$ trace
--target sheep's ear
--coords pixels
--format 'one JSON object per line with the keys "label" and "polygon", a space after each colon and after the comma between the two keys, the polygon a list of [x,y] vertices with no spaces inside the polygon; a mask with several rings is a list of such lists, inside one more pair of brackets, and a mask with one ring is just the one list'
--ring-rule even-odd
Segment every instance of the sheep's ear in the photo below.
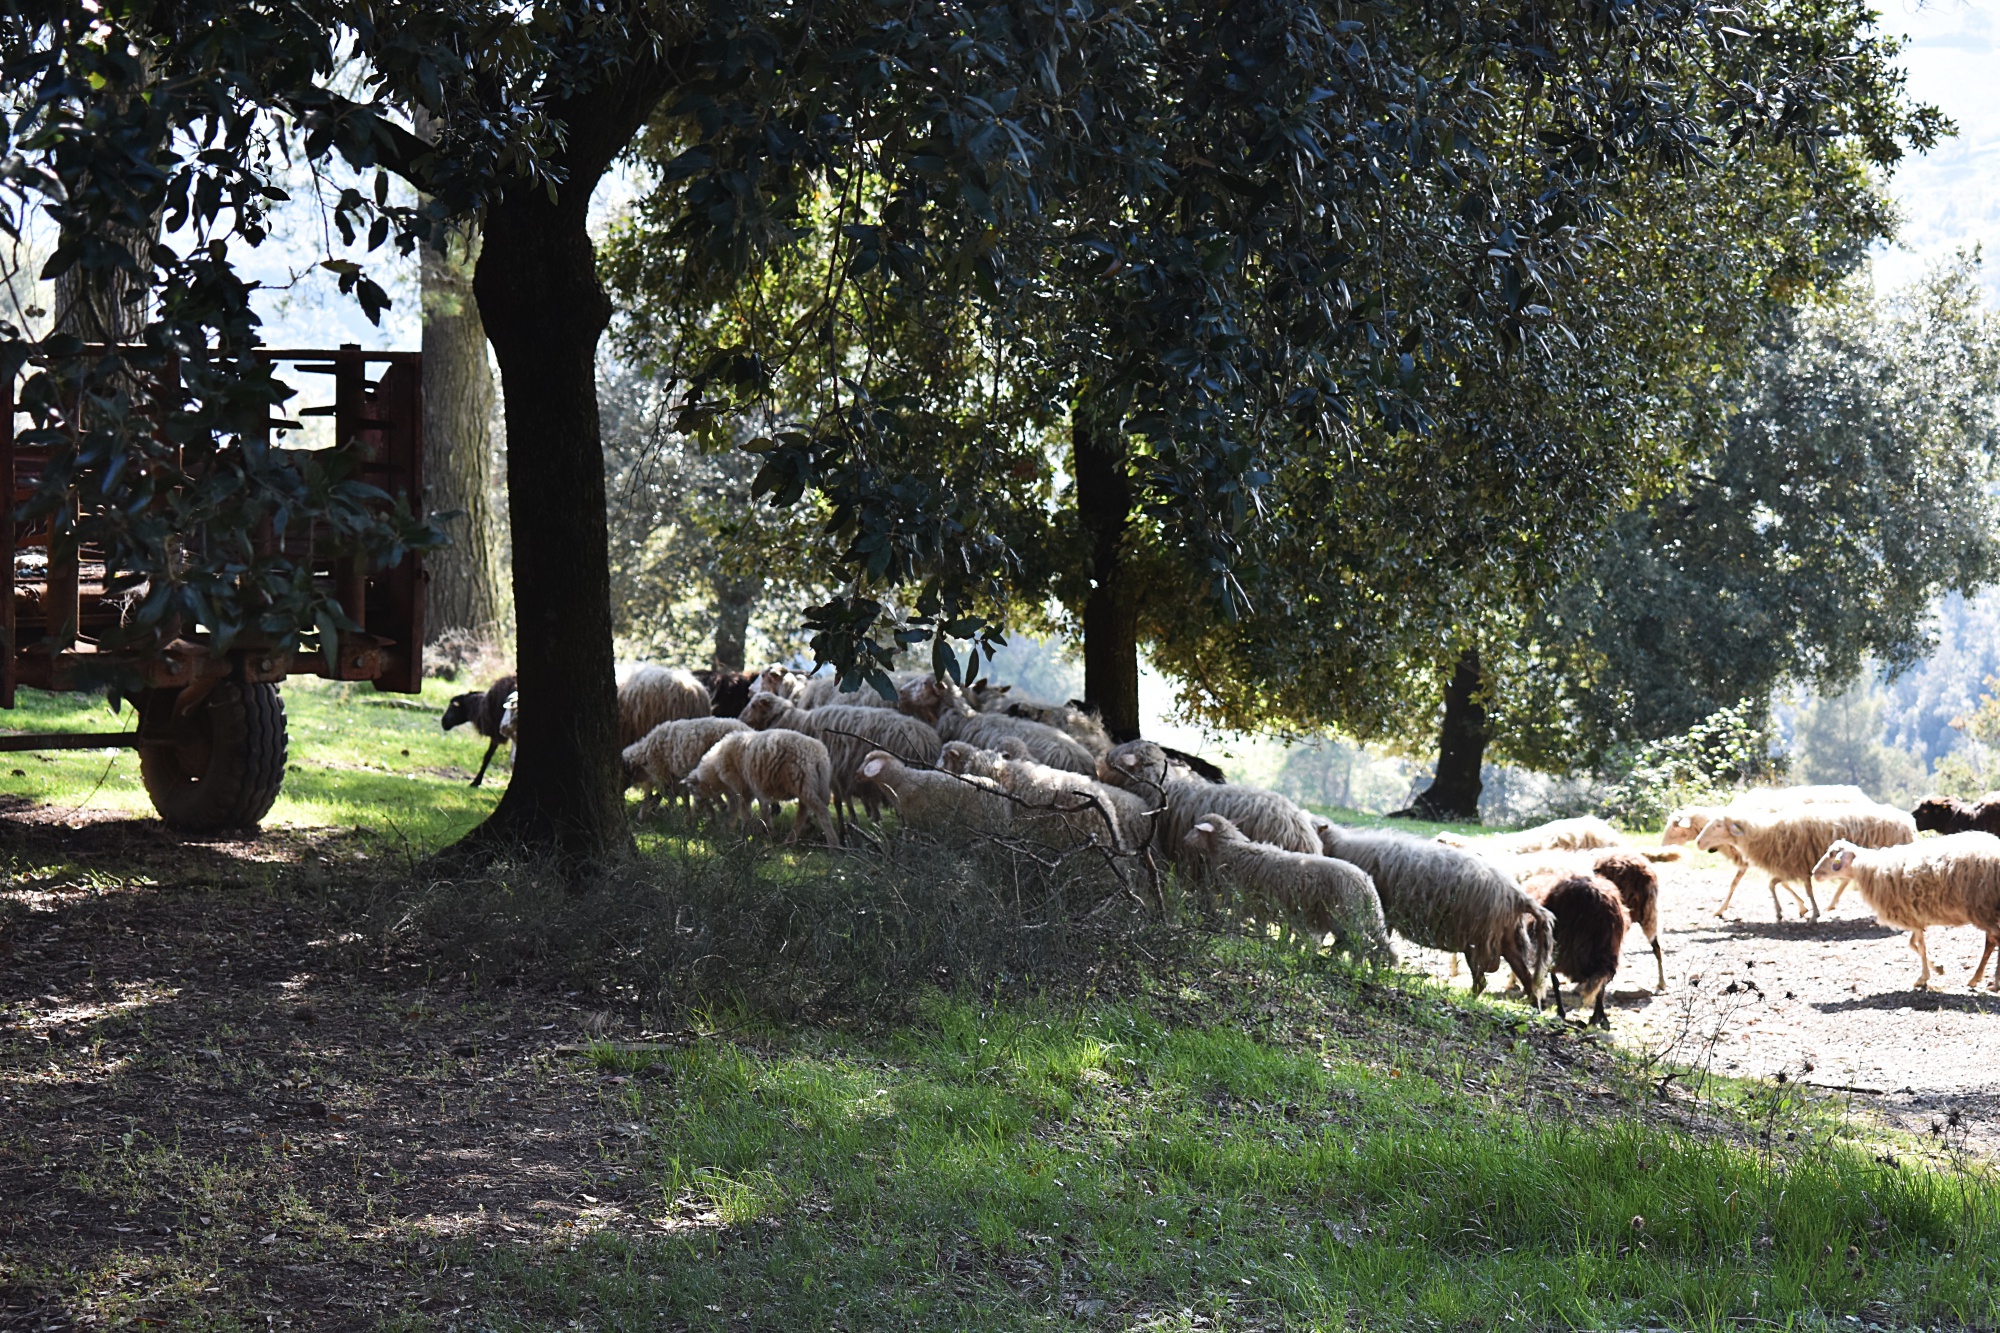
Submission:
{"label": "sheep's ear", "polygon": [[861,772],[864,777],[873,778],[879,775],[885,767],[885,761],[878,759],[872,759],[864,763]]}
{"label": "sheep's ear", "polygon": [[1129,768],[1136,768],[1139,761],[1138,756],[1134,753],[1127,753],[1122,756],[1120,762],[1125,766]]}
{"label": "sheep's ear", "polygon": [[1216,828],[1213,824],[1206,822],[1200,822],[1194,826],[1197,831],[1211,834],[1217,832]]}

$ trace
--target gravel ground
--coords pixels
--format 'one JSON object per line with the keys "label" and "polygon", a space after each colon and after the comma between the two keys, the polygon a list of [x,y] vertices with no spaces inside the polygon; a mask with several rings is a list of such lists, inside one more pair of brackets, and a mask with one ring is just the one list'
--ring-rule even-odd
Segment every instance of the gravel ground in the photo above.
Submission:
{"label": "gravel ground", "polygon": [[[1655,995],[1656,969],[1645,939],[1635,928],[1608,1004],[1619,1041],[1670,1061],[1732,1076],[1792,1079],[1852,1096],[1857,1109],[1870,1109],[1901,1128],[1944,1136],[1979,1151],[2000,1156],[2000,995],[1966,988],[1984,941],[1972,927],[1929,932],[1931,962],[1943,975],[1929,992],[1914,989],[1920,966],[1905,933],[1882,926],[1852,891],[1833,913],[1824,910],[1831,891],[1821,893],[1822,918],[1816,925],[1800,919],[1788,894],[1784,921],[1774,921],[1770,895],[1758,871],[1747,875],[1726,917],[1715,916],[1734,868],[1709,853],[1662,865],[1661,935],[1669,985]],[[1409,950],[1416,962],[1442,976],[1450,969],[1445,956]]]}

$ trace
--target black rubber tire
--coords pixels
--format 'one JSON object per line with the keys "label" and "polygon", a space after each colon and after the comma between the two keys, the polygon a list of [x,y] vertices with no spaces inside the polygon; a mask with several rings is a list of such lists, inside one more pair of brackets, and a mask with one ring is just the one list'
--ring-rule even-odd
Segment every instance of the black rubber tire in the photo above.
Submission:
{"label": "black rubber tire", "polygon": [[141,775],[153,804],[167,825],[180,832],[199,833],[252,828],[270,811],[282,784],[288,752],[285,710],[276,685],[224,681],[184,717],[173,717],[172,708],[179,691],[149,691],[141,701],[141,734],[162,743],[141,745]]}

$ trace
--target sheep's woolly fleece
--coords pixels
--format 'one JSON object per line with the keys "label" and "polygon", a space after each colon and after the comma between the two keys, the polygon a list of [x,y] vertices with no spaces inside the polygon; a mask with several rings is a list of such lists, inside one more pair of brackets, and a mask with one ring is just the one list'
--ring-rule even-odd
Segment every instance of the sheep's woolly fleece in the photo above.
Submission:
{"label": "sheep's woolly fleece", "polygon": [[[1603,819],[1592,815],[1553,821],[1515,833],[1480,839],[1476,845],[1477,850],[1505,855],[1521,855],[1550,850],[1584,850],[1621,845],[1623,838],[1617,829]],[[1443,831],[1434,839],[1443,845],[1471,849],[1476,844],[1461,835]]]}
{"label": "sheep's woolly fleece", "polygon": [[617,688],[620,748],[637,742],[662,722],[710,716],[712,706],[711,696],[700,681],[687,671],[644,665],[632,670]]}
{"label": "sheep's woolly fleece", "polygon": [[1790,809],[1762,813],[1734,810],[1708,824],[1696,842],[1705,851],[1726,845],[1735,847],[1748,863],[1776,880],[1807,885],[1814,866],[1833,842],[1844,839],[1865,847],[1884,847],[1911,843],[1917,838],[1913,820],[1906,813],[1887,806],[1805,805]]}
{"label": "sheep's woolly fleece", "polygon": [[1101,821],[1120,851],[1135,852],[1146,843],[1150,827],[1151,806],[1134,793],[1067,770],[1054,768],[1028,759],[979,749],[964,741],[948,741],[940,757],[940,765],[953,773],[974,774],[994,780],[1026,808],[1054,809],[1084,814]]}
{"label": "sheep's woolly fleece", "polygon": [[1065,732],[1032,720],[1003,714],[977,712],[961,698],[953,697],[945,700],[938,715],[937,730],[945,740],[959,740],[991,750],[1002,740],[1013,739],[1026,746],[1037,761],[1049,766],[1087,775],[1095,773],[1097,758],[1080,743]]}
{"label": "sheep's woolly fleece", "polygon": [[[1592,1023],[1606,1027],[1610,1025],[1603,1006],[1604,991],[1618,971],[1629,922],[1627,910],[1615,885],[1597,874],[1545,875],[1533,878],[1523,888],[1553,915],[1555,948],[1551,971],[1570,978],[1578,987],[1580,999],[1593,1005]],[[1560,1010],[1560,990],[1556,992]]]}
{"label": "sheep's woolly fleece", "polygon": [[829,753],[836,796],[845,802],[853,792],[856,770],[869,752],[882,748],[911,764],[926,767],[934,765],[943,743],[934,730],[919,720],[885,709],[832,705],[806,710],[773,693],[754,694],[741,719],[759,731],[778,727],[819,739]]}
{"label": "sheep's woolly fleece", "polygon": [[648,800],[682,795],[684,782],[710,748],[726,734],[749,729],[739,719],[707,717],[663,722],[621,753],[628,785],[644,785]]}
{"label": "sheep's woolly fleece", "polygon": [[796,841],[808,817],[822,830],[829,846],[839,846],[829,806],[831,797],[830,764],[826,748],[813,738],[785,728],[761,732],[747,729],[729,732],[706,752],[687,783],[706,802],[722,796],[740,824],[758,804],[799,803],[799,814],[787,841]]}
{"label": "sheep's woolly fleece", "polygon": [[1396,831],[1348,829],[1321,821],[1316,829],[1324,854],[1354,863],[1372,876],[1390,927],[1419,945],[1466,955],[1476,990],[1483,989],[1483,977],[1506,959],[1531,998],[1540,995],[1541,976],[1553,952],[1553,918],[1496,865],[1480,856]]}
{"label": "sheep's woolly fleece", "polygon": [[1187,859],[1234,888],[1244,909],[1256,919],[1281,922],[1315,941],[1331,933],[1336,945],[1357,957],[1387,963],[1395,962],[1381,903],[1371,878],[1354,864],[1322,855],[1292,852],[1249,839],[1228,818],[1210,813],[1197,820],[1184,839]]}
{"label": "sheep's woolly fleece", "polygon": [[1320,851],[1320,841],[1310,816],[1288,799],[1274,792],[1232,784],[1213,784],[1196,778],[1169,776],[1169,761],[1164,751],[1153,742],[1137,741],[1114,747],[1097,765],[1098,778],[1111,785],[1123,787],[1161,810],[1153,817],[1152,846],[1165,856],[1182,856],[1187,832],[1204,814],[1215,813],[1228,819],[1249,838],[1300,853]]}
{"label": "sheep's woolly fleece", "polygon": [[995,782],[979,776],[961,776],[948,771],[910,766],[888,751],[876,750],[865,756],[858,771],[858,781],[886,796],[905,826],[938,835],[969,830],[984,833],[1003,833],[1012,822],[1014,804]]}
{"label": "sheep's woolly fleece", "polygon": [[[2000,837],[1971,830],[1901,846],[1868,849],[1847,840],[1835,841],[1814,868],[1814,875],[1851,882],[1883,924],[1912,932],[1912,943],[1923,958],[1924,972],[1917,985],[1927,987],[1931,969],[1921,934],[1930,927],[1976,926],[1987,935],[1986,946],[1971,982],[1975,987],[1992,954],[2000,948]],[[1991,988],[2000,992],[2000,965],[1996,968]]]}

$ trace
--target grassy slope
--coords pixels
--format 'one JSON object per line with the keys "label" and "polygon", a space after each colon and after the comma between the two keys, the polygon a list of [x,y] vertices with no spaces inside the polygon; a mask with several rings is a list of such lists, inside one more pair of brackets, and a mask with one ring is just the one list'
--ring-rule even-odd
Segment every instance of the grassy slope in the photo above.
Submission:
{"label": "grassy slope", "polygon": [[863,1038],[815,1028],[758,1041],[707,1039],[675,1049],[596,1047],[604,1071],[632,1077],[615,1094],[648,1136],[637,1169],[657,1184],[662,1240],[605,1239],[488,1264],[483,1304],[526,1327],[575,1318],[606,1328],[1024,1327],[1079,1314],[1143,1327],[1480,1328],[1526,1325],[1715,1327],[1754,1316],[1816,1328],[1850,1316],[1992,1327],[2000,1318],[2000,1192],[1992,1180],[1874,1156],[1791,1092],[1735,1088],[1706,1119],[1663,1106],[1643,1081],[1511,1006],[1447,999],[1427,983],[1380,984],[1323,967],[1276,971],[1260,947],[1245,944],[1207,990],[1070,1007],[936,1000],[915,1024]]}
{"label": "grassy slope", "polygon": [[[603,1116],[633,1129],[606,1148],[606,1167],[650,1198],[658,1239],[603,1236],[459,1253],[473,1279],[437,1278],[496,1326],[709,1327],[1019,1327],[1077,1315],[1155,1327],[1500,1327],[1508,1324],[1717,1326],[1742,1317],[1812,1326],[1849,1317],[2000,1327],[2000,1191],[1986,1167],[1967,1172],[1903,1154],[1891,1165],[1825,1110],[1782,1089],[1725,1087],[1720,1107],[1667,1106],[1635,1071],[1508,1002],[1472,1001],[1411,978],[1369,979],[1248,942],[1220,943],[1204,965],[1130,994],[992,1003],[940,994],[902,1025],[815,1024],[745,1035],[741,1025],[661,1048],[599,1048],[574,1062],[602,1069]],[[305,681],[287,686],[294,764],[273,823],[359,827],[385,842],[434,847],[477,820],[498,795],[464,786],[484,743],[435,724],[448,687],[432,683],[418,712],[396,697]],[[0,789],[59,804],[146,810],[131,751],[16,757]],[[102,702],[30,694],[8,723],[25,730],[104,726]]]}

